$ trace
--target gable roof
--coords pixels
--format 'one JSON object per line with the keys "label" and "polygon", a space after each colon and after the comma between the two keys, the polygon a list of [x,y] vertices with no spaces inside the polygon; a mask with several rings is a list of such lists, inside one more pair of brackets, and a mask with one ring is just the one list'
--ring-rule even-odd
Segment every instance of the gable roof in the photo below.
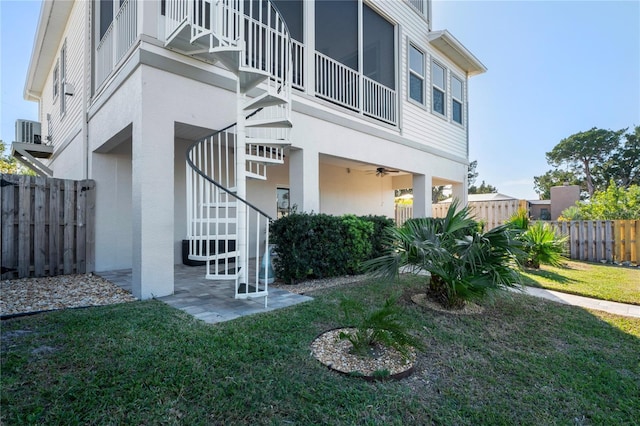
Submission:
{"label": "gable roof", "polygon": [[461,68],[467,72],[468,76],[478,75],[487,71],[486,66],[481,62],[450,33],[446,30],[430,32],[427,36],[428,41],[436,48],[444,54]]}
{"label": "gable roof", "polygon": [[74,1],[56,0],[50,1],[43,1],[41,8],[29,66],[27,72],[27,78],[24,89],[24,98],[27,100],[37,100],[42,93],[46,79],[51,69],[52,64],[58,54],[57,50],[65,30],[66,25],[74,5]]}
{"label": "gable roof", "polygon": [[[517,200],[517,198],[507,195],[499,193],[489,193],[485,194],[468,194],[468,202],[473,202],[494,201],[513,200]],[[439,203],[452,203],[452,198],[447,198]]]}

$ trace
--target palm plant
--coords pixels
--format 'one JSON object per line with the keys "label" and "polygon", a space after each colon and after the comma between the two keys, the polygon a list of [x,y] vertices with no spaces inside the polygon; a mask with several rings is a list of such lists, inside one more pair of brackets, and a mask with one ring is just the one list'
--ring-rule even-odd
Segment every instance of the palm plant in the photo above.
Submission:
{"label": "palm plant", "polygon": [[339,338],[351,341],[353,347],[352,353],[362,356],[369,356],[372,348],[379,344],[395,348],[406,359],[410,354],[411,348],[423,348],[422,343],[419,339],[408,333],[407,325],[402,320],[400,316],[402,309],[397,305],[395,296],[386,300],[382,308],[367,312],[363,303],[352,299],[342,299],[340,304],[346,321],[354,325],[355,329],[353,333],[340,332]]}
{"label": "palm plant", "polygon": [[557,236],[555,230],[548,224],[541,222],[536,222],[520,235],[520,240],[522,241],[524,250],[527,255],[526,261],[524,262],[525,266],[539,269],[541,264],[547,264],[553,266],[560,266],[563,260],[566,246],[567,236]]}
{"label": "palm plant", "polygon": [[528,217],[528,213],[523,208],[516,213],[506,222],[510,227],[518,232],[518,238],[522,244],[523,253],[520,260],[525,266],[538,269],[541,264],[547,264],[553,266],[560,266],[564,258],[567,236],[558,236],[555,231],[549,224],[538,221],[531,224]]}
{"label": "palm plant", "polygon": [[486,232],[481,232],[476,221],[472,220],[469,206],[458,210],[458,201],[453,202],[445,218],[424,218],[411,220],[400,228],[390,228],[387,232],[387,244],[389,248],[385,255],[369,261],[365,263],[365,269],[374,275],[389,278],[397,276],[401,270],[416,273],[423,271],[429,272],[431,277],[427,290],[427,295],[449,309],[461,308],[467,300],[482,297],[492,290],[517,286],[521,283],[520,275],[517,271],[520,244],[515,238],[516,232],[507,225],[500,226]]}

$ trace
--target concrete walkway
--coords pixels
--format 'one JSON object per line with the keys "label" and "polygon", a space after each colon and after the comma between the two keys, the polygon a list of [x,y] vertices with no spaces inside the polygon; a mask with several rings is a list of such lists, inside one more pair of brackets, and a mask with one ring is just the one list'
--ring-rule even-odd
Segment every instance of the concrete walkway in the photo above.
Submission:
{"label": "concrete walkway", "polygon": [[534,296],[554,301],[559,303],[577,306],[585,308],[603,311],[614,314],[624,316],[640,318],[640,306],[596,299],[564,293],[556,291],[532,287],[525,287],[525,293]]}

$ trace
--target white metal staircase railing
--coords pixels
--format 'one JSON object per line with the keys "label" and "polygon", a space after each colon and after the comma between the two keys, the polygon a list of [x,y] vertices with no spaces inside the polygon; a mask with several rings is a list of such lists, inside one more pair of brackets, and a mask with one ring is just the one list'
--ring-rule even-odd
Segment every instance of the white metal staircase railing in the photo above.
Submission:
{"label": "white metal staircase railing", "polygon": [[[189,258],[206,262],[206,278],[216,280],[234,280],[236,298],[265,297],[265,308],[267,303],[269,277],[267,267],[264,275],[260,276],[260,258],[268,252],[270,216],[246,200],[246,178],[266,180],[266,166],[284,163],[284,149],[289,143],[289,130],[291,126],[292,44],[286,24],[276,7],[268,0],[166,0],[168,45],[174,40],[195,55],[208,55],[207,58],[218,61],[237,76],[237,122],[207,137],[195,142],[187,151],[187,236],[189,243]],[[177,39],[189,37],[188,44]]]}

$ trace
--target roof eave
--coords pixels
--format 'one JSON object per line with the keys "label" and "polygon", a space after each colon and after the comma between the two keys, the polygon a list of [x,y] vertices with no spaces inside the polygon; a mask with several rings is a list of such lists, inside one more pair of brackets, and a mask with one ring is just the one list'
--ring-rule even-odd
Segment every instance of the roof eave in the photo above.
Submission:
{"label": "roof eave", "polygon": [[485,65],[480,61],[465,47],[452,35],[446,30],[430,32],[427,37],[428,41],[435,47],[466,72],[468,76],[472,76],[484,73],[488,70]]}
{"label": "roof eave", "polygon": [[64,33],[65,27],[74,4],[74,2],[67,0],[44,0],[42,4],[27,74],[23,95],[26,100],[38,100],[42,93],[44,85],[52,64],[55,59],[57,52],[57,48]]}

